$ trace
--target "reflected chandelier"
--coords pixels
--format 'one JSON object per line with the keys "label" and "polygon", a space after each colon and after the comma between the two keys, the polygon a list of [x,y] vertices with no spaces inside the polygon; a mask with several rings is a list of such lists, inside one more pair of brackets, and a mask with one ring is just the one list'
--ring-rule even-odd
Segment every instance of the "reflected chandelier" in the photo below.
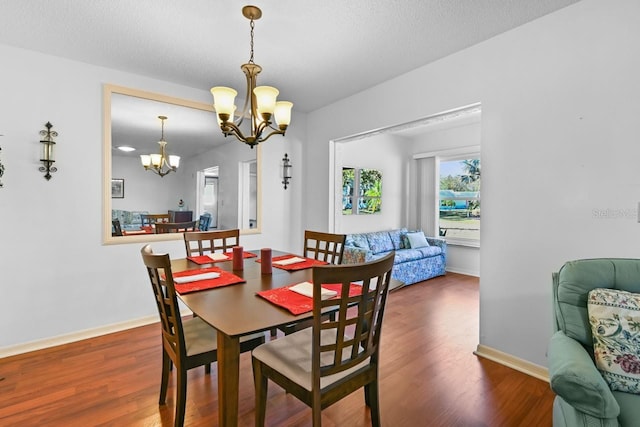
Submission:
{"label": "reflected chandelier", "polygon": [[171,172],[175,172],[179,166],[180,158],[179,156],[173,155],[167,156],[166,149],[167,142],[164,138],[164,122],[168,118],[165,116],[158,116],[162,123],[161,139],[157,142],[160,146],[160,153],[158,154],[140,155],[141,162],[145,170],[149,170],[157,174],[161,177],[163,177]]}
{"label": "reflected chandelier", "polygon": [[[249,5],[242,8],[242,12],[245,17],[250,20],[250,57],[249,62],[240,66],[246,77],[246,97],[242,112],[234,122],[234,115],[236,108],[234,104],[237,91],[231,88],[218,86],[211,89],[214,101],[214,106],[222,133],[226,136],[233,135],[240,141],[247,144],[252,148],[275,134],[284,135],[291,119],[291,111],[293,104],[287,101],[276,101],[279,92],[276,88],[268,86],[256,86],[257,76],[262,70],[260,66],[254,63],[254,21],[260,19],[262,15],[261,10],[255,6]],[[245,117],[250,121],[250,135],[244,135],[240,127]],[[273,127],[271,116],[275,116],[278,128]]]}

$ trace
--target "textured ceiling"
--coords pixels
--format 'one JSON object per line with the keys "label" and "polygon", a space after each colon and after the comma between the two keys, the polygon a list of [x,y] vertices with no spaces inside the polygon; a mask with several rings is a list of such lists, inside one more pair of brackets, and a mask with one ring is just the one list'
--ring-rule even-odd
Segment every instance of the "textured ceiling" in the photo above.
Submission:
{"label": "textured ceiling", "polygon": [[[578,0],[329,0],[316,1],[290,0],[263,1],[255,3],[264,13],[255,25],[255,62],[264,68],[258,83],[279,87],[280,99],[293,101],[296,110],[306,113],[465,48],[573,3]],[[84,62],[127,71],[206,90],[215,85],[231,86],[242,92],[245,79],[239,67],[249,59],[249,22],[240,14],[244,3],[236,0],[55,0],[6,0],[0,5],[0,43],[43,52]]]}

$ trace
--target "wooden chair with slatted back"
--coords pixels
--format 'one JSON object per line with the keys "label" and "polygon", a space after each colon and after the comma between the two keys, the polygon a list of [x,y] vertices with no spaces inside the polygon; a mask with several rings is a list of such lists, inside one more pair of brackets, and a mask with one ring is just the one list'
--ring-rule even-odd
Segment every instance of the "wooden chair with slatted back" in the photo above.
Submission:
{"label": "wooden chair with slatted back", "polygon": [[342,263],[343,254],[346,235],[342,234],[336,234],[306,230],[305,229],[303,255],[308,258],[324,261],[336,265]]}
{"label": "wooden chair with slatted back", "polygon": [[142,226],[150,226],[154,224],[166,222],[169,222],[169,214],[140,214],[141,218]]}
{"label": "wooden chair with slatted back", "polygon": [[184,233],[184,241],[187,256],[202,255],[217,252],[230,252],[234,246],[239,246],[240,242],[240,229],[230,229],[232,230],[198,231]]}
{"label": "wooden chair with slatted back", "polygon": [[[343,254],[346,235],[342,234],[336,234],[306,230],[305,229],[303,255],[308,258],[324,261],[334,265],[342,263]],[[312,322],[310,319],[278,327],[286,335],[311,326]],[[277,331],[271,330],[271,336],[275,336]],[[332,316],[331,313],[326,316]]]}
{"label": "wooden chair with slatted back", "polygon": [[176,233],[191,232],[196,230],[196,225],[197,221],[187,221],[189,222],[171,223],[155,223],[155,234],[170,233]]}
{"label": "wooden chair with slatted back", "polygon": [[[252,355],[255,388],[256,426],[263,426],[265,421],[268,381],[271,380],[312,408],[313,426],[321,426],[321,411],[354,391],[364,387],[366,405],[370,407],[372,426],[380,426],[378,387],[379,350],[381,329],[393,264],[394,256],[393,252],[380,259],[367,263],[357,264],[320,266],[313,269],[313,326],[266,343],[253,350]],[[341,283],[341,297],[321,300],[320,284]],[[353,283],[362,283],[362,294],[349,297],[349,286]],[[324,321],[323,310],[337,309],[336,321]]]}
{"label": "wooden chair with slatted back", "polygon": [[[141,250],[142,259],[146,267],[153,291],[162,329],[162,375],[159,402],[160,406],[165,404],[169,378],[172,364],[176,367],[177,377],[176,386],[177,392],[174,425],[183,426],[185,415],[187,380],[187,371],[198,366],[208,366],[217,360],[217,331],[198,317],[186,318],[181,318],[171,267],[171,262],[168,254],[154,254],[149,244],[145,245]],[[255,334],[240,338],[240,344],[241,352],[248,351],[265,342],[264,334]]]}

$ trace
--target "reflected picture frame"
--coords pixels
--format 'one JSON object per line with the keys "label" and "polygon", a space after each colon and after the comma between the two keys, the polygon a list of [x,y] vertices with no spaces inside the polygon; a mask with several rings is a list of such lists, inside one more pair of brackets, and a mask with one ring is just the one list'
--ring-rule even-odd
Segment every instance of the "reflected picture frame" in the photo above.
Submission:
{"label": "reflected picture frame", "polygon": [[124,179],[111,179],[111,198],[124,198]]}

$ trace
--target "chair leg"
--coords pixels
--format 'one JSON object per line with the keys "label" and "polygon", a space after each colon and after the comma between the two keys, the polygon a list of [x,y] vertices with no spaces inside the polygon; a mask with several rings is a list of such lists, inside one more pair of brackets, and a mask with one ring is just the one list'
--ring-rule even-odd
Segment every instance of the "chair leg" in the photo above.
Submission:
{"label": "chair leg", "polygon": [[255,427],[263,427],[265,423],[266,405],[268,386],[268,379],[263,375],[261,362],[254,358],[252,358],[252,362],[254,378],[255,392]]}
{"label": "chair leg", "polygon": [[312,426],[315,427],[321,427],[321,417],[322,409],[318,398],[318,402],[314,402],[312,406]]}
{"label": "chair leg", "polygon": [[379,399],[378,394],[378,385],[377,379],[370,383],[364,386],[365,394],[365,400],[367,405],[370,409],[372,427],[380,427]]}
{"label": "chair leg", "polygon": [[160,405],[164,405],[166,402],[166,398],[168,383],[171,367],[171,360],[163,348],[162,363],[161,386],[160,390],[159,403]]}
{"label": "chair leg", "polygon": [[206,364],[205,367],[205,372],[206,374],[210,374],[211,372],[211,364]]}
{"label": "chair leg", "polygon": [[187,371],[181,367],[177,371],[176,403],[175,415],[175,419],[174,423],[175,427],[182,427],[184,423],[186,402],[187,380]]}

